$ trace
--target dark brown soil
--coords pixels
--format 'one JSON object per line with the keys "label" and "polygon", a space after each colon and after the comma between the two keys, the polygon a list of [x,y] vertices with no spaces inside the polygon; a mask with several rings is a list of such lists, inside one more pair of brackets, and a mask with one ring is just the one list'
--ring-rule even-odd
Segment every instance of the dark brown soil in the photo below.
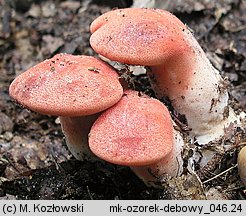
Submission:
{"label": "dark brown soil", "polygon": [[[238,177],[236,162],[239,147],[245,144],[245,132],[239,128],[237,133],[231,140],[233,148],[229,151],[225,152],[212,163],[216,165],[209,170],[200,171],[199,178],[189,174],[173,179],[167,178],[163,183],[165,190],[146,187],[131,171],[128,167],[121,167],[99,161],[95,162],[87,161],[81,162],[74,159],[69,152],[66,147],[61,129],[56,117],[44,116],[27,110],[15,104],[8,95],[8,86],[16,76],[37,63],[58,53],[64,52],[76,54],[95,55],[89,44],[89,27],[91,22],[101,14],[115,7],[129,7],[132,1],[98,1],[94,0],[74,1],[28,0],[16,0],[8,1],[0,0],[0,199],[140,199],[183,199],[187,198],[204,199],[206,191],[227,199],[245,199],[244,188]],[[181,1],[172,1],[166,8],[172,12],[189,25],[214,66],[220,70],[223,76],[228,76],[230,83],[229,89],[232,105],[236,111],[245,110],[246,106],[246,63],[245,59],[246,41],[246,1],[234,0],[229,1],[217,0],[206,4],[201,1],[186,0],[176,4]],[[146,76],[139,76],[127,75],[134,88],[151,94]],[[224,171],[226,173],[206,182],[206,181]],[[180,191],[190,191],[189,195],[182,192]],[[200,180],[205,181],[203,185]]]}

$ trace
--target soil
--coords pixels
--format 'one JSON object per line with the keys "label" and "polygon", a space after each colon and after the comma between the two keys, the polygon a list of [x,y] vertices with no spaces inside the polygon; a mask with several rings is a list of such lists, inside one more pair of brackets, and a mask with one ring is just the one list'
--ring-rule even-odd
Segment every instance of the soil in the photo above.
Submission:
{"label": "soil", "polygon": [[[82,1],[18,0],[5,1],[0,0],[0,160],[0,199],[212,199],[246,199],[245,189],[239,178],[236,164],[238,151],[245,143],[246,137],[244,129],[238,127],[233,136],[228,136],[226,141],[231,143],[232,148],[227,151],[220,152],[205,169],[193,173],[187,172],[179,178],[172,178],[165,176],[161,181],[163,188],[159,189],[148,187],[132,173],[129,167],[117,166],[101,161],[76,161],[67,149],[57,117],[41,115],[24,109],[12,101],[8,94],[8,86],[15,77],[30,67],[55,54],[63,52],[96,56],[89,44],[89,27],[91,22],[101,14],[116,7],[131,7],[132,1],[106,1],[86,0]],[[172,12],[190,27],[211,61],[224,77],[228,77],[229,83],[230,102],[236,112],[245,111],[246,105],[245,91],[246,87],[246,63],[245,59],[246,25],[246,2],[238,0],[220,0],[204,2],[187,0],[185,1],[173,1],[164,8]],[[133,88],[143,91],[148,94],[153,95],[146,76],[141,74],[137,76],[123,72],[123,75]]]}

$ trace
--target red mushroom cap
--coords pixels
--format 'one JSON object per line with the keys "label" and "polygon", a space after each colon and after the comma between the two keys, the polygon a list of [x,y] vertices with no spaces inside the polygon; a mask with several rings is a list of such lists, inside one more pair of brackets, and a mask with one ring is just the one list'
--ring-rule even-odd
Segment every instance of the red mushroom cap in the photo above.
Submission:
{"label": "red mushroom cap", "polygon": [[169,112],[165,106],[159,101],[144,95],[140,96],[138,92],[130,90],[128,90],[117,104],[102,113],[92,126],[89,136],[89,146],[92,152],[100,158],[109,162],[121,165],[138,166],[142,166],[152,164],[158,162],[171,152],[173,145],[173,128]]}
{"label": "red mushroom cap", "polygon": [[122,87],[119,82],[117,73],[114,69],[105,63],[93,57],[85,56],[76,56],[69,54],[57,54],[52,58],[44,61],[31,68],[17,77],[11,84],[9,90],[10,96],[16,100],[19,103],[31,110],[44,114],[62,116],[77,116],[94,114],[108,108],[117,102],[122,97],[123,91]]}
{"label": "red mushroom cap", "polygon": [[185,25],[177,18],[170,13],[159,9],[127,8],[125,9],[120,9],[108,12],[102,15],[92,22],[90,29],[92,33],[90,40],[92,48],[98,53],[111,60],[129,64],[140,65],[146,65],[150,66],[162,63],[170,56],[179,54],[190,47],[183,43],[184,33],[187,29]]}

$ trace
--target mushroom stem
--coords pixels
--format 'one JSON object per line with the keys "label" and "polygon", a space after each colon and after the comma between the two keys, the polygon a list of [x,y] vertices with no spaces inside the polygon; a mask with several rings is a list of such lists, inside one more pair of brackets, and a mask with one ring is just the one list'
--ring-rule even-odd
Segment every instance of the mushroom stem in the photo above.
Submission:
{"label": "mushroom stem", "polygon": [[173,177],[176,177],[181,175],[183,171],[183,163],[182,152],[184,145],[184,141],[182,136],[180,132],[173,129],[174,137],[173,141],[174,147],[170,153],[164,158],[160,161],[156,163],[144,166],[132,166],[130,167],[135,174],[147,185],[150,186],[158,186],[163,176],[167,174]]}
{"label": "mushroom stem", "polygon": [[204,144],[217,138],[224,134],[224,128],[229,126],[230,123],[236,120],[235,115],[228,105],[228,94],[225,81],[223,80],[218,71],[214,68],[193,36],[187,29],[183,34],[185,46],[189,47],[189,49],[177,50],[175,52],[172,56],[167,56],[167,60],[160,65],[150,67],[150,70],[147,70],[148,76],[150,78],[151,84],[158,98],[160,99],[167,96],[170,100],[175,110],[181,114],[184,114],[191,129],[190,135],[198,140],[199,144]]}
{"label": "mushroom stem", "polygon": [[66,141],[67,146],[70,151],[75,158],[79,160],[83,160],[89,158],[91,159],[94,156],[90,150],[88,144],[88,135],[91,127],[99,115],[98,113],[96,114],[87,116],[69,117],[61,116],[59,117],[63,133],[64,133]]}

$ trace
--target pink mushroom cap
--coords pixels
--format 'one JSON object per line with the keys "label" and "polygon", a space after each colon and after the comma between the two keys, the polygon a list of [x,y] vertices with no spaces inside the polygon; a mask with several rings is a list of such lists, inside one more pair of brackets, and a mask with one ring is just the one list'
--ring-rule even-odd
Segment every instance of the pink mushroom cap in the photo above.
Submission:
{"label": "pink mushroom cap", "polygon": [[176,17],[167,11],[157,9],[129,8],[123,9],[113,10],[102,15],[92,22],[90,29],[92,34],[90,39],[90,43],[93,49],[98,53],[107,58],[114,61],[118,61],[123,63],[137,65],[145,65],[149,66],[161,64],[171,56],[179,54],[190,48],[186,45],[184,45],[183,38],[183,31],[187,30],[186,26]]}
{"label": "pink mushroom cap", "polygon": [[100,158],[104,160],[115,164],[133,166],[140,166],[149,165],[158,162],[170,153],[173,147],[173,128],[169,112],[165,106],[159,101],[144,95],[140,96],[138,92],[131,90],[127,90],[121,100],[116,104],[102,113],[92,126],[89,136],[89,146],[92,152]]}
{"label": "pink mushroom cap", "polygon": [[44,61],[29,69],[25,72],[19,75],[11,84],[9,90],[10,96],[23,106],[31,110],[44,114],[60,116],[73,116],[90,115],[99,112],[108,108],[117,102],[122,97],[123,91],[118,79],[118,75],[114,69],[102,61],[93,57],[81,55],[77,56],[69,54],[57,54],[52,58]]}

